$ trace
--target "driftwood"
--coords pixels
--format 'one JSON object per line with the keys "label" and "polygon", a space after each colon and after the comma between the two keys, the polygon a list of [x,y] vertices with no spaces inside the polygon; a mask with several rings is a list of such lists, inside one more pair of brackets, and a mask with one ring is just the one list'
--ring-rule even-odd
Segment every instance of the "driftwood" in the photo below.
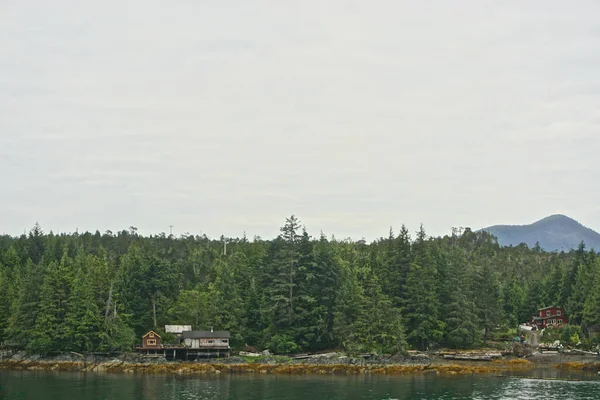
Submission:
{"label": "driftwood", "polygon": [[290,358],[298,360],[305,359],[318,358],[329,357],[333,357],[340,356],[340,353],[338,353],[332,352],[334,353],[330,353],[310,354],[298,354]]}
{"label": "driftwood", "polygon": [[502,356],[499,354],[495,355],[497,354],[491,355],[492,354],[480,355],[455,354],[454,355],[448,354],[443,355],[443,359],[453,360],[476,361],[490,361],[496,358],[500,358]]}
{"label": "driftwood", "polygon": [[588,351],[577,349],[570,349],[563,352],[566,354],[582,354],[595,355],[599,355],[599,353],[597,352]]}
{"label": "driftwood", "polygon": [[488,361],[499,358],[502,358],[502,354],[498,352],[499,353],[469,352],[455,352],[441,351],[437,354],[445,359],[452,360],[477,361]]}

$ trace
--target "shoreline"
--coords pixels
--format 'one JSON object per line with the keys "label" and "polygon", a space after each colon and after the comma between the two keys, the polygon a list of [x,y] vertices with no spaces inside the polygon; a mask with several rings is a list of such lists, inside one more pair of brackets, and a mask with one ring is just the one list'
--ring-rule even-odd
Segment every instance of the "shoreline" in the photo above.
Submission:
{"label": "shoreline", "polygon": [[536,370],[557,370],[570,372],[597,373],[600,369],[600,363],[568,362],[561,365],[539,364],[520,359],[515,360],[498,360],[490,362],[464,363],[392,364],[374,364],[360,365],[338,364],[273,364],[257,363],[177,362],[157,363],[116,361],[87,362],[81,361],[33,360],[6,360],[0,361],[0,370],[21,371],[62,371],[108,373],[174,374],[179,375],[260,374],[301,375],[311,374],[324,375],[358,375],[362,374],[383,375],[408,375],[421,374],[454,375],[520,373]]}
{"label": "shoreline", "polygon": [[396,375],[431,373],[452,375],[465,374],[480,374],[501,372],[505,370],[516,371],[527,370],[534,367],[533,363],[504,364],[496,363],[488,365],[474,364],[469,365],[459,364],[382,364],[359,365],[337,364],[275,364],[253,363],[227,364],[221,363],[183,362],[152,363],[108,362],[86,363],[82,361],[22,360],[5,360],[0,362],[0,370],[51,371],[111,372],[115,373],[141,373],[190,374],[219,374],[223,373],[260,374],[287,374],[352,375],[363,374]]}
{"label": "shoreline", "polygon": [[208,359],[192,361],[168,361],[162,357],[155,357],[131,353],[118,353],[110,354],[62,352],[44,356],[17,352],[0,359],[0,370],[33,371],[73,371],[97,373],[107,372],[113,373],[167,374],[182,375],[255,374],[304,375],[308,374],[329,375],[398,375],[421,374],[456,375],[481,374],[519,374],[536,371],[545,375],[564,372],[600,374],[600,356],[576,355],[562,356],[555,354],[537,353],[525,358],[510,356],[502,357],[498,354],[491,358],[476,357],[464,360],[465,356],[473,356],[479,354],[472,352],[449,353],[443,352],[386,357],[376,356],[370,358],[350,357],[340,353],[329,353],[304,357],[300,359],[281,356],[266,355],[257,357],[244,355],[218,359]]}

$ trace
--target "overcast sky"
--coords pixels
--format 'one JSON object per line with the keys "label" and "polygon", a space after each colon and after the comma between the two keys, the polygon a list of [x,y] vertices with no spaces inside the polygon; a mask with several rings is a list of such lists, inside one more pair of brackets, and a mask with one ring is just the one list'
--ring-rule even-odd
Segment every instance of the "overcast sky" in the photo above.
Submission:
{"label": "overcast sky", "polygon": [[275,236],[288,215],[295,213],[313,235],[323,232],[356,239],[385,236],[391,224],[397,232],[403,222],[414,232],[421,222],[432,236],[448,233],[452,227],[529,223],[553,213],[568,214],[594,229],[600,230],[600,1],[464,1],[218,0],[107,0],[92,2],[76,0],[1,0],[0,5],[0,163],[1,173],[0,233],[19,234],[39,220],[46,231],[118,230],[134,226],[144,233],[172,232],[235,236]]}

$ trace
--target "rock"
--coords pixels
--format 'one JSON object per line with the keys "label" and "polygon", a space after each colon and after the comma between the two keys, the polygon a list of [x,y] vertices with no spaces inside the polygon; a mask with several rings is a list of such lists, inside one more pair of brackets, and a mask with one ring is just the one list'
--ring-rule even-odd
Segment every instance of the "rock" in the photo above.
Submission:
{"label": "rock", "polygon": [[13,354],[11,358],[14,360],[22,360],[26,357],[26,353],[24,352],[18,352],[14,354]]}
{"label": "rock", "polygon": [[263,351],[260,354],[264,356],[270,356],[271,354],[269,350],[267,349]]}
{"label": "rock", "polygon": [[245,364],[248,362],[247,361],[240,357],[239,357],[234,356],[230,357],[222,359],[219,360],[219,363],[226,364]]}
{"label": "rock", "polygon": [[163,364],[168,363],[167,359],[164,357],[154,357],[150,359],[149,362],[153,364]]}
{"label": "rock", "polygon": [[273,365],[278,364],[278,360],[274,358],[270,357],[265,357],[260,360],[260,363],[271,365]]}
{"label": "rock", "polygon": [[532,351],[527,346],[520,344],[514,344],[512,350],[514,355],[518,357],[526,357],[532,355]]}

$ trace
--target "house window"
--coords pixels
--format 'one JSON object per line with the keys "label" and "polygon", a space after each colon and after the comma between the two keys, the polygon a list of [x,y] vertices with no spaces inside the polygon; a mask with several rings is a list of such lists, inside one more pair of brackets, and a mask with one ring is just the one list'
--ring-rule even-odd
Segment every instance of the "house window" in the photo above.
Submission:
{"label": "house window", "polygon": [[147,341],[147,345],[150,346],[156,345],[156,340],[154,339],[148,339]]}
{"label": "house window", "polygon": [[547,311],[546,312],[546,316],[550,316],[551,315],[551,311],[549,310]]}
{"label": "house window", "polygon": [[562,319],[558,319],[558,324],[562,324]]}
{"label": "house window", "polygon": [[561,311],[557,311],[557,316],[561,316]]}
{"label": "house window", "polygon": [[214,340],[208,340],[208,344],[214,344]]}
{"label": "house window", "polygon": [[228,339],[222,339],[221,342],[225,344],[229,343],[228,342]]}
{"label": "house window", "polygon": [[154,333],[150,333],[149,336],[150,338],[154,338]]}

